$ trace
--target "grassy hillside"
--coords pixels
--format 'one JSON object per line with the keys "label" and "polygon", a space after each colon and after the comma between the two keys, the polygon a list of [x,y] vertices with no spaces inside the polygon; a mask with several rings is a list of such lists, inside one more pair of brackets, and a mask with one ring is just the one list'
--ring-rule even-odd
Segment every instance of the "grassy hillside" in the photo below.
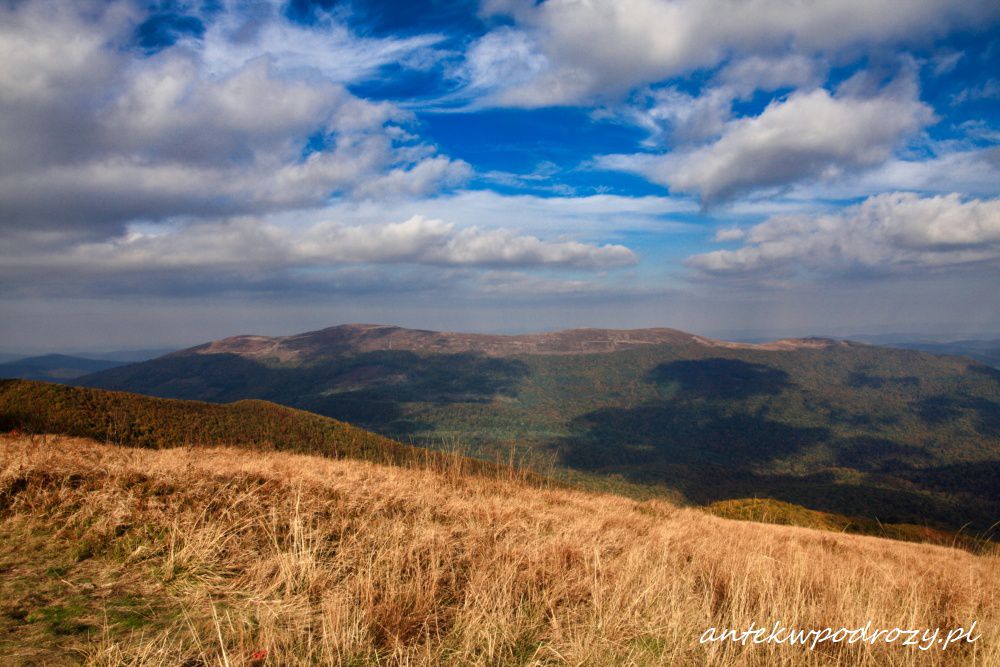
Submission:
{"label": "grassy hillside", "polygon": [[[288,451],[371,461],[389,464],[425,464],[431,460],[453,461],[455,457],[406,445],[336,420],[258,400],[247,400],[225,405],[193,401],[168,400],[121,392],[115,392],[22,380],[0,380],[0,431],[58,434],[86,437],[121,445],[148,448],[187,446],[235,446],[243,448]],[[489,462],[466,459],[462,464],[466,470],[486,474],[495,474],[500,467]]]}
{"label": "grassy hillside", "polygon": [[[92,437],[113,444],[159,449],[180,446],[230,446],[254,450],[280,450],[409,466],[433,465],[491,477],[513,477],[535,484],[573,486],[591,491],[618,493],[643,500],[655,498],[684,501],[654,485],[641,485],[599,475],[548,468],[544,477],[526,470],[523,452],[509,451],[495,462],[464,457],[460,448],[444,451],[408,446],[328,418],[262,401],[247,400],[225,405],[150,397],[130,393],[71,387],[31,381],[0,381],[0,431]],[[923,526],[895,524],[812,511],[799,506],[768,500],[737,500],[711,504],[709,511],[731,518],[810,527],[948,545],[977,550],[984,544],[983,535],[934,530]]]}
{"label": "grassy hillside", "polygon": [[[682,499],[655,485],[641,485],[589,473],[546,469],[544,477],[527,470],[523,451],[510,450],[494,462],[468,458],[460,447],[444,451],[408,446],[328,418],[262,401],[247,400],[225,405],[148,397],[143,395],[24,381],[0,381],[0,431],[92,437],[113,444],[159,449],[180,446],[230,446],[254,450],[280,450],[409,466],[438,466],[488,477],[513,477],[532,484],[568,486],[604,493],[617,493],[643,500],[658,498],[684,503]],[[978,551],[987,536],[930,529],[925,526],[895,524],[814,511],[779,501],[754,499],[713,503],[709,508],[714,514],[731,518],[810,527],[954,546]]]}
{"label": "grassy hillside", "polygon": [[1000,515],[1000,371],[965,359],[856,344],[778,346],[773,349],[728,347],[694,340],[593,354],[513,354],[446,353],[389,349],[353,352],[340,347],[326,354],[311,350],[308,357],[269,358],[257,349],[251,358],[230,352],[181,354],[88,376],[86,384],[166,396],[217,401],[264,398],[355,423],[391,437],[430,445],[458,441],[490,459],[513,443],[531,448],[539,460],[556,459],[562,467],[632,484],[676,490],[697,504],[751,497],[768,497],[818,510],[892,523],[929,524],[940,528],[986,530]]}
{"label": "grassy hillside", "polygon": [[[127,449],[77,439],[0,437],[0,651],[6,664],[173,665],[563,665],[1000,665],[1000,556],[795,528],[732,522],[665,503],[526,486],[515,480],[465,476],[446,469],[385,467],[363,462],[229,448]],[[924,652],[894,642],[820,644],[813,652],[801,646],[698,642],[706,629],[771,625],[779,619],[788,628],[941,628],[941,633],[976,620],[978,639]]]}

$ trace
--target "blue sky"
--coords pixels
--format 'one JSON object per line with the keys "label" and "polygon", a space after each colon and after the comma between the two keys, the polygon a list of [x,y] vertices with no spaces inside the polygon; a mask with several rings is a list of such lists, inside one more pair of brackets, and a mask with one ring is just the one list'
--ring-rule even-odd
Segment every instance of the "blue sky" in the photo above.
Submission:
{"label": "blue sky", "polygon": [[88,349],[184,345],[236,333],[288,333],[357,320],[431,328],[511,332],[583,326],[668,326],[727,337],[899,332],[940,338],[1000,335],[1000,7],[995,1],[719,0],[246,1],[65,2],[29,0],[0,6],[0,306],[5,350]]}

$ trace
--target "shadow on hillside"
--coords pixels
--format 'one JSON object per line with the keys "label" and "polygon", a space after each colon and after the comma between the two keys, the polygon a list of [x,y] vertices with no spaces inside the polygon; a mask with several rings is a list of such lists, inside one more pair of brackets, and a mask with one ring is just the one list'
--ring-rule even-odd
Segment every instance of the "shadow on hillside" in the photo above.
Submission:
{"label": "shadow on hillside", "polygon": [[913,404],[916,414],[928,425],[937,426],[959,419],[966,415],[970,415],[973,427],[981,435],[987,437],[1000,437],[1000,404],[983,398],[972,396],[957,396],[941,394],[925,398]]}
{"label": "shadow on hillside", "polygon": [[423,356],[407,351],[363,353],[350,358],[325,362],[308,369],[309,393],[301,392],[298,407],[363,426],[394,437],[401,437],[432,429],[433,425],[413,416],[407,404],[443,405],[461,403],[488,403],[498,396],[515,396],[519,382],[528,375],[528,368],[522,361],[487,357],[476,354],[464,354]]}
{"label": "shadow on hillside", "polygon": [[682,471],[664,469],[649,472],[658,477],[660,483],[677,486],[693,501],[704,504],[733,498],[768,497],[816,510],[864,518],[874,518],[887,523],[902,523],[929,524],[954,529],[967,524],[972,531],[987,529],[995,519],[997,501],[971,493],[944,498],[939,495],[896,487],[890,480],[880,485],[874,479],[863,485],[843,483],[830,472],[819,472],[811,475],[755,474],[748,471],[739,472],[711,466],[702,466]]}
{"label": "shadow on hillside", "polygon": [[685,395],[711,399],[738,399],[761,395],[774,395],[791,386],[788,375],[785,371],[761,364],[726,358],[709,358],[697,360],[683,360],[660,364],[650,371],[646,380],[661,385],[676,383]]}
{"label": "shadow on hillside", "polygon": [[406,405],[412,403],[437,405],[459,403],[486,403],[498,396],[515,396],[519,382],[529,373],[527,365],[520,361],[465,354],[423,356],[409,351],[379,351],[329,359],[306,366],[290,366],[265,363],[231,354],[170,356],[89,376],[80,383],[87,386],[136,392],[160,397],[193,399],[220,402],[257,398],[311,411],[393,436],[402,436],[428,429],[431,425],[411,417]]}
{"label": "shadow on hillside", "polygon": [[1000,460],[955,464],[906,471],[899,476],[929,489],[946,492],[961,492],[979,496],[993,503],[996,508],[996,517],[1000,517]]}
{"label": "shadow on hillside", "polygon": [[742,465],[765,462],[792,454],[810,445],[825,441],[830,437],[829,429],[791,426],[768,418],[763,407],[752,413],[733,413],[724,406],[709,404],[697,405],[682,401],[666,401],[634,408],[604,408],[587,413],[571,422],[571,429],[579,434],[565,439],[562,449],[563,464],[571,467],[593,469],[619,465],[643,465],[664,462],[691,464],[701,462],[712,462],[725,465]]}
{"label": "shadow on hillside", "polygon": [[271,369],[260,362],[243,358],[233,353],[196,355],[170,355],[152,360],[123,366],[91,374],[75,380],[72,384],[88,387],[137,393],[164,398],[225,402],[255,398],[269,398],[264,395],[273,379]]}
{"label": "shadow on hillside", "polygon": [[854,389],[863,388],[881,389],[888,388],[914,388],[919,387],[921,383],[920,378],[913,376],[891,377],[885,377],[877,375],[873,375],[863,371],[850,372],[846,385]]}
{"label": "shadow on hillside", "polygon": [[834,444],[834,452],[837,466],[868,472],[894,473],[928,466],[936,460],[923,448],[876,436],[855,436],[838,440]]}
{"label": "shadow on hillside", "polygon": [[985,365],[970,365],[967,368],[967,372],[974,374],[985,376],[994,380],[1000,385],[1000,369]]}
{"label": "shadow on hillside", "polygon": [[830,436],[828,429],[790,425],[770,418],[767,404],[751,408],[743,399],[773,396],[792,386],[787,373],[779,369],[735,359],[709,358],[698,360],[684,360],[661,364],[648,373],[646,381],[668,389],[671,397],[628,408],[609,407],[591,411],[576,418],[569,425],[572,436],[564,440],[561,450],[564,464],[571,467],[593,469],[621,465],[647,465],[665,462],[691,464],[705,462],[734,465],[764,462],[792,454],[810,445],[827,440]]}
{"label": "shadow on hillside", "polygon": [[[929,521],[954,526],[969,521],[983,522],[988,514],[989,484],[996,482],[993,472],[980,474],[970,488],[962,489],[957,470],[939,491],[954,494],[948,499],[911,489],[907,480],[924,481],[927,477],[918,472],[935,464],[935,457],[925,448],[872,434],[847,436],[834,426],[847,415],[832,420],[830,425],[805,425],[792,414],[779,411],[772,398],[793,386],[787,374],[778,368],[731,359],[705,359],[662,364],[649,373],[646,380],[669,389],[661,399],[629,408],[603,408],[585,413],[568,424],[572,434],[561,442],[561,462],[568,467],[620,476],[634,483],[669,486],[700,503],[736,498],[769,497],[819,510],[891,521]],[[958,408],[942,398],[927,404],[941,410],[973,410],[981,433],[993,426],[995,404],[983,399],[963,399]],[[918,383],[909,379],[855,375],[853,385],[883,389],[891,384],[911,389]],[[807,467],[794,474],[770,466],[773,461],[794,457]],[[967,490],[970,495],[959,502],[953,501]],[[845,477],[844,469],[859,471]]]}

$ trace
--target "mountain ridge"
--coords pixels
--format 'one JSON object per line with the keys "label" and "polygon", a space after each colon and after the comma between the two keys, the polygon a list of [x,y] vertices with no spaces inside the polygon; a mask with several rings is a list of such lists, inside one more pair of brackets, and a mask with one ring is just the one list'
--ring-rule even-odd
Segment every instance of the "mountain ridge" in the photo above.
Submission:
{"label": "mountain ridge", "polygon": [[11,361],[0,363],[0,378],[15,378],[61,382],[68,382],[88,374],[110,369],[119,366],[125,365],[125,362],[108,359],[97,359],[57,353],[51,353],[19,358]]}
{"label": "mountain ridge", "polygon": [[409,351],[439,353],[456,353],[477,352],[489,356],[507,356],[521,354],[599,354],[656,345],[697,345],[732,349],[779,350],[828,347],[855,344],[827,338],[788,338],[762,343],[743,343],[718,340],[666,327],[634,329],[580,328],[526,334],[510,335],[424,330],[381,324],[343,324],[303,333],[283,336],[239,335],[212,341],[166,355],[175,357],[196,354],[232,354],[251,359],[274,359],[288,364],[338,352]]}

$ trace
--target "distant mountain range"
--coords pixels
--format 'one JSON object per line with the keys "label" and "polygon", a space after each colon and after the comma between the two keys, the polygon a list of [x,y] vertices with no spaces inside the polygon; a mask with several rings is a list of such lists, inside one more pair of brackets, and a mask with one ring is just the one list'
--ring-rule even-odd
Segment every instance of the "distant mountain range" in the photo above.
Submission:
{"label": "distant mountain range", "polygon": [[153,359],[170,353],[176,350],[176,348],[149,348],[145,349],[129,349],[113,350],[95,353],[91,352],[77,352],[69,353],[73,356],[89,359],[103,359],[127,363],[131,363]]}
{"label": "distant mountain range", "polygon": [[102,354],[83,353],[63,354],[58,353],[29,356],[10,354],[0,354],[0,378],[27,379],[67,383],[88,374],[131,363],[153,359],[169,353],[172,349],[111,350]]}
{"label": "distant mountain range", "polygon": [[493,458],[514,444],[534,463],[552,461],[567,474],[582,473],[635,492],[677,494],[700,504],[738,498],[768,497],[818,510],[891,522],[925,523],[952,529],[967,524],[983,530],[1000,518],[1000,371],[966,358],[825,339],[791,339],[759,344],[729,343],[665,328],[628,331],[590,329],[512,336],[433,332],[378,325],[347,325],[286,337],[240,336],[212,342],[149,361],[105,370],[77,379],[82,385],[168,397],[227,402],[255,397],[324,414],[394,438],[429,446],[463,445],[476,455]]}
{"label": "distant mountain range", "polygon": [[0,378],[13,378],[43,380],[54,382],[67,382],[88,374],[122,365],[126,362],[103,359],[93,359],[60,354],[49,354],[37,356],[28,357],[0,363]]}
{"label": "distant mountain range", "polygon": [[958,340],[945,342],[910,339],[906,337],[894,336],[876,336],[872,337],[858,336],[851,339],[882,345],[918,350],[936,354],[965,356],[996,368],[1000,368],[1000,339],[976,339]]}

